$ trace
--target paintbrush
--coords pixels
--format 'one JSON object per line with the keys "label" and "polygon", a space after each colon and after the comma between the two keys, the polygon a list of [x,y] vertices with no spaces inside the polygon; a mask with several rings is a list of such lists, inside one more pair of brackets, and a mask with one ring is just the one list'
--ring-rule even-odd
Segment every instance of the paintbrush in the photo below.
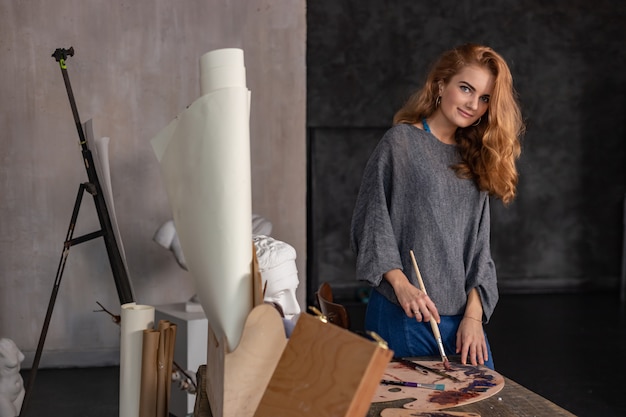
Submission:
{"label": "paintbrush", "polygon": [[[431,314],[430,320],[430,324],[434,335],[436,339],[441,356],[444,368],[449,371],[451,368],[444,349],[440,333],[437,322]],[[411,249],[410,253],[421,291],[427,294],[416,260],[413,252]]]}
{"label": "paintbrush", "polygon": [[438,370],[416,362],[408,361],[411,362],[418,370],[418,368],[422,370],[427,373],[430,372],[434,373],[445,378],[447,378],[455,382],[462,382],[462,381],[455,377],[443,371]]}
{"label": "paintbrush", "polygon": [[433,384],[414,382],[401,381],[387,380],[381,380],[381,384],[386,385],[402,386],[409,387],[413,387],[430,389],[435,390],[445,390],[445,384]]}
{"label": "paintbrush", "polygon": [[428,374],[427,370],[423,369],[421,369],[419,365],[410,360],[404,358],[394,357],[393,360],[394,361],[398,362],[407,367],[410,369],[414,370],[423,374],[426,375]]}
{"label": "paintbrush", "polygon": [[392,360],[399,363],[411,369],[426,375],[430,372],[434,373],[445,378],[450,379],[455,382],[463,382],[457,378],[442,371],[428,367],[428,366],[415,362],[406,358],[398,358],[396,357]]}

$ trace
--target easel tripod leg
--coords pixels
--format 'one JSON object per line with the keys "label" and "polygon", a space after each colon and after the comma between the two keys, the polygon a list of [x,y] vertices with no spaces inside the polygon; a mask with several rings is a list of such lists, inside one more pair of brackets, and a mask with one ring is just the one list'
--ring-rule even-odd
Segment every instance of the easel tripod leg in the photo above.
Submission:
{"label": "easel tripod leg", "polygon": [[44,322],[40,336],[35,356],[29,373],[28,382],[25,390],[25,394],[19,416],[24,417],[26,412],[27,408],[34,384],[47,334],[50,322],[66,263],[70,248],[72,244],[72,239],[82,199],[85,189],[85,184],[80,184],[67,233],[62,252],[57,269],[54,283],[49,302]]}

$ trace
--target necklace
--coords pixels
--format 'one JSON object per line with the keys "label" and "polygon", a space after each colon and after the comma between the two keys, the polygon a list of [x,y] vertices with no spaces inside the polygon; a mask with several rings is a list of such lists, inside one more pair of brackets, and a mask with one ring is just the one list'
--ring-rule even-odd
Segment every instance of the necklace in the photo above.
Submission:
{"label": "necklace", "polygon": [[431,133],[432,133],[430,128],[426,120],[426,118],[423,118],[422,121],[423,127],[426,132]]}

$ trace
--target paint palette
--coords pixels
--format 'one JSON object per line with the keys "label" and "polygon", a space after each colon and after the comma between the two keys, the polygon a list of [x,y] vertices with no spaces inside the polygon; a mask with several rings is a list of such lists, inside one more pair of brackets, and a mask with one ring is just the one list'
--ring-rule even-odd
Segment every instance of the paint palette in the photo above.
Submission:
{"label": "paint palette", "polygon": [[405,409],[386,409],[381,412],[381,417],[481,417],[478,413],[464,412],[456,412],[436,411],[432,412],[424,411],[426,412],[413,411]]}
{"label": "paint palette", "polygon": [[[445,371],[442,361],[411,361],[418,365],[422,365],[432,370],[424,373],[409,366],[405,363],[393,361],[388,364],[382,379],[395,381],[414,382],[422,384],[444,384],[444,390],[438,390],[406,386],[386,385],[380,384],[373,398],[371,403],[394,402],[401,400],[407,400],[402,406],[404,410],[422,411],[439,410],[480,401],[501,391],[504,386],[504,378],[496,372],[483,366],[470,366],[457,363],[450,363],[451,370]],[[394,414],[392,409],[388,409],[384,417],[404,416],[413,414],[402,414],[403,410],[399,409]],[[442,375],[446,374],[455,379],[455,381]]]}

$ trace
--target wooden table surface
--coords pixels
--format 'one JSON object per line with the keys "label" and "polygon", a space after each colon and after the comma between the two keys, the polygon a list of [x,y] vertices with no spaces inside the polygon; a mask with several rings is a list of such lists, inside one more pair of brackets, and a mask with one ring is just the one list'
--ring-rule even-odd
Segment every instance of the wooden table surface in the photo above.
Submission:
{"label": "wooden table surface", "polygon": [[[531,391],[510,379],[504,377],[505,383],[503,389],[498,393],[486,399],[466,405],[445,409],[445,411],[459,411],[476,413],[483,417],[545,417],[576,416],[543,397]],[[199,391],[193,417],[212,417],[205,393],[205,366],[201,366],[198,373]],[[391,403],[373,403],[368,412],[367,417],[379,417],[383,410],[389,408],[402,408],[402,404],[412,400],[401,400]]]}

